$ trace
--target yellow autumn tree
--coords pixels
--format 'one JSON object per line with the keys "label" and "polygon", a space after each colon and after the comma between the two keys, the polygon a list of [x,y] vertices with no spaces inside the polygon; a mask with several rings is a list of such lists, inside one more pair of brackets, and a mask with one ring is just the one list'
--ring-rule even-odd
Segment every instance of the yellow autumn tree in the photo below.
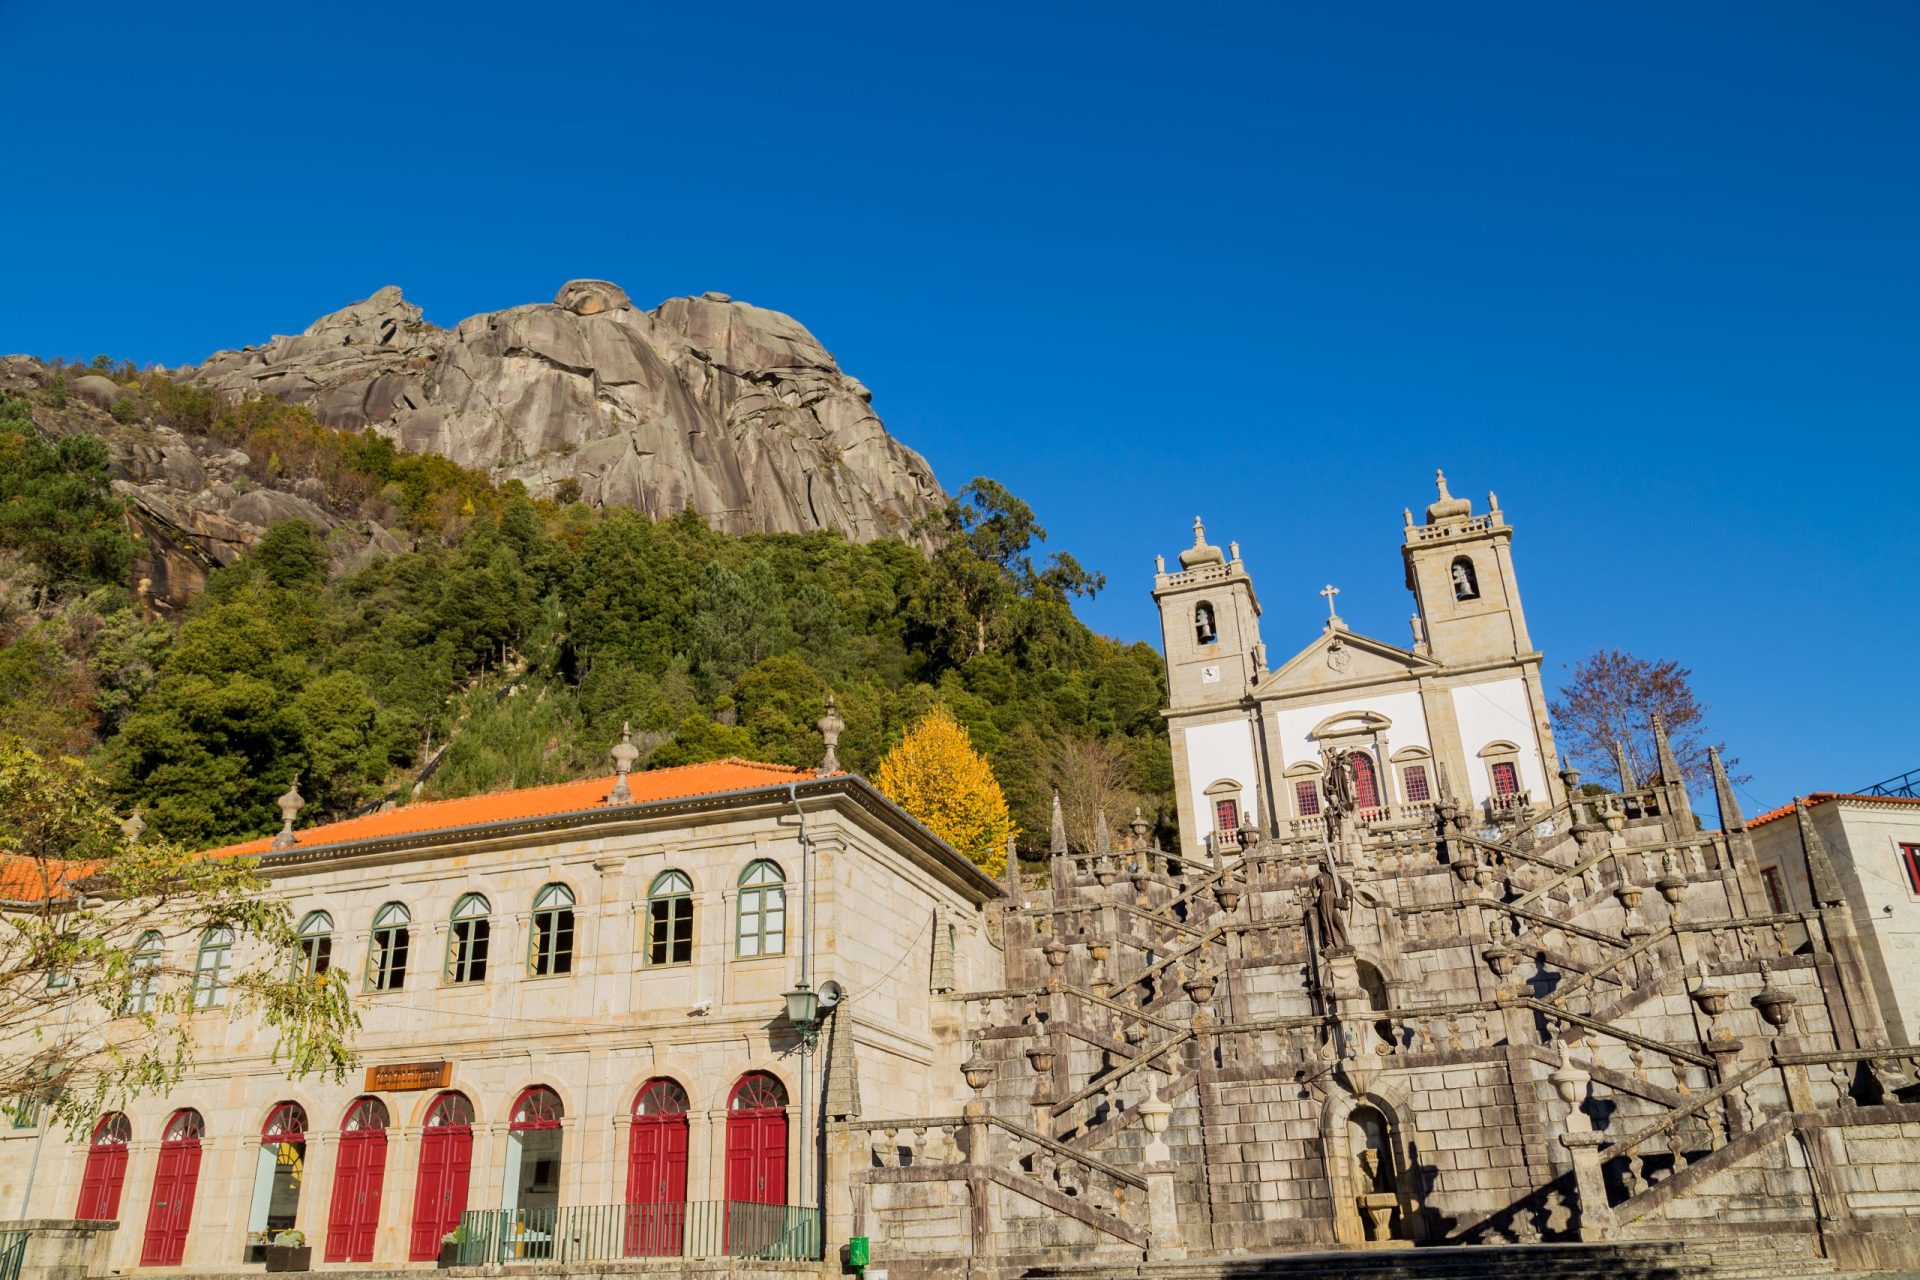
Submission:
{"label": "yellow autumn tree", "polygon": [[973,748],[968,732],[944,707],[937,707],[915,724],[881,763],[874,781],[883,794],[996,878],[1004,872],[1007,839],[1016,832],[1005,798],[988,762]]}

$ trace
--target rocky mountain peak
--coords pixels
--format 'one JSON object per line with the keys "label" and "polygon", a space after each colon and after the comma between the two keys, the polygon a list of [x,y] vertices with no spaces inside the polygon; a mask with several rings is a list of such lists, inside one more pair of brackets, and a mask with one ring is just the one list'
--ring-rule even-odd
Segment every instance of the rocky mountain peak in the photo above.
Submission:
{"label": "rocky mountain peak", "polygon": [[792,317],[714,293],[668,300],[651,311],[638,310],[619,286],[597,279],[565,283],[552,301],[476,315],[447,330],[431,325],[394,285],[321,318],[296,337],[276,337],[260,347],[220,352],[178,374],[230,396],[270,395],[310,406],[330,427],[373,429],[411,451],[440,453],[464,465],[523,482],[535,496],[565,495],[665,516],[689,506],[727,532],[837,530],[854,540],[913,535],[914,524],[943,500],[926,461],[886,433],[861,382],[845,374],[815,336]]}

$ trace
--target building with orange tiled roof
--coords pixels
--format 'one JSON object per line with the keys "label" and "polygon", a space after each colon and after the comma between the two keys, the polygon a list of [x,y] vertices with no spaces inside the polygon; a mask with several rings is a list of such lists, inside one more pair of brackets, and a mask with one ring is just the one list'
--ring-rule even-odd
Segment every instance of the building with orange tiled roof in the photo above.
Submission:
{"label": "building with orange tiled roof", "polygon": [[1762,878],[1773,906],[1779,910],[1806,910],[1816,905],[1821,858],[1832,867],[1831,889],[1850,907],[1865,953],[1865,960],[1893,1037],[1902,1042],[1920,1034],[1920,797],[1864,793],[1815,792],[1758,815],[1746,824]]}
{"label": "building with orange tiled roof", "polygon": [[[208,857],[251,857],[299,918],[308,968],[345,973],[362,1026],[354,1047],[364,1067],[347,1081],[287,1080],[258,1024],[215,1001],[193,1015],[198,1064],[178,1086],[101,1120],[94,1143],[47,1140],[25,1217],[118,1217],[101,1269],[244,1270],[281,1230],[304,1231],[315,1263],[431,1267],[465,1208],[505,1209],[524,1228],[511,1256],[546,1256],[555,1206],[675,1203],[680,1219],[635,1228],[635,1252],[656,1253],[710,1206],[715,1249],[741,1243],[741,1233],[819,1233],[816,1216],[725,1209],[727,1203],[821,1205],[823,1117],[877,1104],[890,1115],[938,1112],[965,1089],[959,1067],[968,1050],[929,993],[1002,985],[1000,951],[986,924],[1001,885],[831,758],[818,770],[731,759],[635,774],[629,746],[606,777],[398,807],[321,825],[299,826],[297,788],[284,798],[281,834],[208,851]],[[0,1129],[0,1199],[17,1206],[35,1134]],[[166,936],[168,969],[220,981],[219,960],[192,936]],[[0,892],[16,902],[45,897],[37,867],[0,865]],[[788,993],[813,993],[822,1007],[815,1027],[792,1021]]]}

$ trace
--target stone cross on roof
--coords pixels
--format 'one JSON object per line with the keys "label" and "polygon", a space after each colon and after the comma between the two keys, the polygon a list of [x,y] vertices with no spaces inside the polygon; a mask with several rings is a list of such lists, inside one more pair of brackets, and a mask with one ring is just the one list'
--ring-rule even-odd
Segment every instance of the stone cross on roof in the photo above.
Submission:
{"label": "stone cross on roof", "polygon": [[1340,593],[1341,589],[1331,584],[1327,584],[1317,593],[1326,598],[1329,612],[1328,628],[1337,627],[1341,621],[1337,615],[1335,597]]}

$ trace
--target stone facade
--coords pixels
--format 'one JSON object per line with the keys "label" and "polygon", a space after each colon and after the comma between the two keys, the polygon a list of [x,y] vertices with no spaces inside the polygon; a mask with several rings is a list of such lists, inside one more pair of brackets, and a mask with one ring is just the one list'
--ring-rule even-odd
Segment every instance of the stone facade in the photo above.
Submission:
{"label": "stone facade", "polygon": [[[686,1200],[728,1200],[727,1139],[732,1091],[748,1075],[771,1075],[786,1094],[786,1186],[766,1189],[767,1200],[817,1205],[822,1168],[803,1136],[819,1130],[822,1105],[868,1104],[907,1114],[935,1110],[962,1088],[948,1010],[930,997],[936,917],[950,929],[941,946],[948,984],[997,986],[1001,968],[980,909],[999,887],[856,778],[770,770],[788,784],[622,805],[600,804],[616,779],[602,780],[588,811],[353,842],[330,842],[325,828],[301,832],[301,845],[265,856],[262,867],[299,914],[328,913],[332,964],[346,968],[364,1026],[354,1046],[365,1065],[446,1061],[448,1078],[397,1089],[363,1079],[287,1081],[253,1019],[230,1019],[222,1006],[197,1013],[198,1063],[179,1087],[128,1108],[131,1134],[107,1264],[114,1272],[141,1269],[162,1137],[175,1113],[192,1108],[205,1122],[182,1265],[194,1272],[245,1270],[276,1148],[262,1141],[262,1123],[280,1103],[295,1102],[306,1115],[289,1226],[305,1233],[316,1267],[409,1266],[423,1135],[431,1106],[448,1092],[463,1095],[473,1110],[468,1208],[515,1209],[513,1105],[529,1087],[547,1087],[561,1100],[556,1160],[539,1192],[565,1206],[617,1206],[629,1200],[629,1135],[636,1099],[648,1081],[672,1080],[687,1096]],[[324,1260],[345,1116],[368,1096],[385,1106],[384,1195],[369,1259]],[[88,1148],[52,1132],[41,1149],[29,1212],[40,1219],[73,1215],[81,1198]],[[779,869],[787,914],[772,954],[740,955],[742,870],[763,861]],[[656,964],[648,949],[649,894],[670,871],[691,882],[691,955]],[[532,973],[532,908],[546,885],[570,890],[572,940],[566,973]],[[803,1055],[782,1000],[799,978],[805,941],[813,989],[835,981],[844,993],[815,1052]],[[384,906],[398,901],[411,913],[409,973],[399,990],[371,989],[372,926]],[[454,910],[473,893],[489,907],[489,962],[480,981],[451,980]],[[0,1129],[0,1202],[19,1205],[40,1133]],[[164,944],[191,959],[194,937],[169,933]]]}
{"label": "stone facade", "polygon": [[[1890,1033],[1861,929],[1813,824],[1792,823],[1805,900],[1772,902],[1731,785],[1715,757],[1718,830],[1697,819],[1657,723],[1661,775],[1595,794],[1558,765],[1499,510],[1478,516],[1443,489],[1421,526],[1407,518],[1403,563],[1416,602],[1415,643],[1405,650],[1351,633],[1336,615],[1296,657],[1269,671],[1242,557],[1197,541],[1154,585],[1165,620],[1181,850],[1156,848],[1144,819],[1074,850],[1057,830],[1043,881],[994,883],[854,778],[804,776],[669,796],[654,773],[605,778],[507,822],[416,829],[371,840],[287,829],[262,862],[299,905],[331,912],[342,963],[361,963],[383,904],[406,901],[418,925],[420,985],[358,994],[370,1064],[443,1057],[475,1113],[470,1203],[516,1214],[514,1100],[540,1085],[558,1095],[557,1211],[629,1205],[638,1101],[650,1081],[672,1080],[688,1094],[687,1202],[734,1199],[731,1097],[748,1074],[771,1076],[789,1099],[786,1199],[823,1210],[821,1272],[840,1275],[839,1248],[862,1239],[890,1279],[1011,1276],[1072,1266],[1164,1270],[1255,1253],[1553,1243],[1535,1258],[1579,1259],[1579,1243],[1750,1259],[1755,1237],[1797,1271],[1920,1264],[1920,1049]],[[137,1107],[114,1270],[137,1270],[157,1137],[177,1107],[206,1115],[205,1200],[186,1251],[188,1268],[238,1270],[264,1170],[260,1121],[277,1102],[298,1100],[310,1119],[296,1221],[317,1240],[359,1082],[289,1085],[266,1058],[256,1030],[208,1011],[202,1067],[173,1095]],[[742,955],[746,868],[778,866],[814,981],[845,989],[811,1057],[778,1009],[802,974],[796,948]],[[388,1197],[370,1255],[386,1268],[415,1265],[407,1245],[433,1090],[390,1093]],[[652,890],[669,869],[687,877],[693,917],[685,963],[650,963]],[[554,883],[571,890],[577,961],[566,975],[534,976],[535,905]],[[486,895],[499,942],[485,983],[446,981],[463,901]],[[85,1180],[83,1149],[46,1150],[30,1211],[69,1212]],[[618,1235],[568,1243],[573,1274],[674,1264]],[[0,1197],[16,1194],[32,1133],[0,1137]]]}

